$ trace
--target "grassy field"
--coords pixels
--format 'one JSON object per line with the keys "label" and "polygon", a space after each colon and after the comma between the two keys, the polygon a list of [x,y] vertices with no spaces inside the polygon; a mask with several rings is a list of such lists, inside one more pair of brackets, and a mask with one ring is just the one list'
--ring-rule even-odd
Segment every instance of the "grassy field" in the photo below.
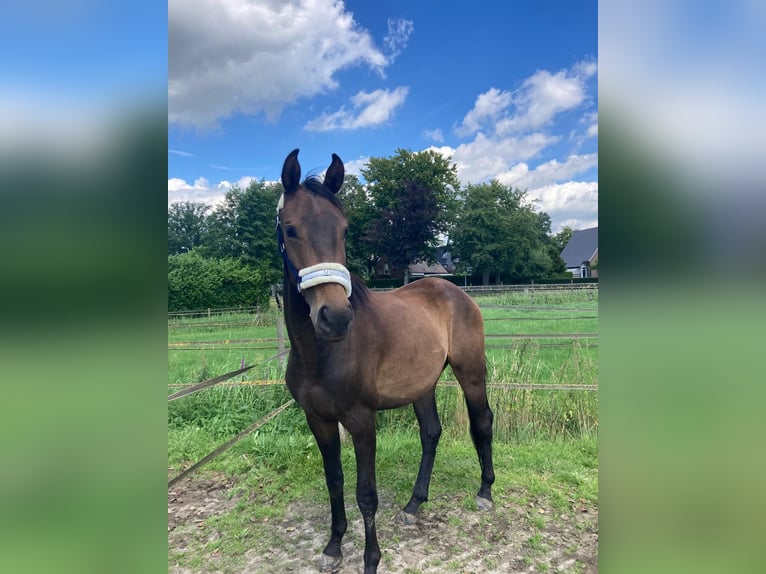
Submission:
{"label": "grassy field", "polygon": [[[553,515],[577,517],[577,505],[597,506],[597,392],[577,390],[535,390],[515,388],[489,388],[489,398],[495,414],[496,519],[516,522],[531,504]],[[216,476],[234,482],[227,496],[240,501],[199,524],[191,538],[169,544],[169,563],[202,571],[222,569],[208,564],[211,556],[227,557],[235,569],[258,572],[258,567],[243,568],[246,549],[270,544],[269,521],[284,520],[295,504],[311,504],[325,512],[326,492],[320,456],[300,410],[295,404],[259,430],[251,434],[209,464],[195,476],[204,481]],[[598,381],[598,290],[476,295],[485,320],[489,383],[537,385],[595,385]],[[279,348],[276,336],[277,310],[258,313],[241,313],[169,319],[169,391],[239,368],[241,364],[256,364],[255,369],[237,377],[235,382],[283,379],[284,358],[273,359]],[[284,385],[231,384],[214,387],[168,404],[168,476],[173,476],[258,419],[291,398]],[[423,508],[437,514],[452,508],[471,509],[478,482],[478,466],[468,432],[468,419],[460,389],[439,385],[437,403],[444,428],[434,470],[430,501]],[[398,509],[408,500],[418,467],[421,446],[412,408],[379,413],[377,473],[381,499]],[[547,566],[535,548],[546,536],[546,521],[536,511],[524,521],[527,537],[521,543],[542,571]],[[347,505],[353,507],[354,463],[351,445],[343,447]],[[587,559],[580,556],[575,571],[586,572]],[[420,572],[412,566],[398,570],[392,565],[389,571]],[[448,368],[441,378],[445,381],[455,380]],[[434,560],[449,550],[434,550]],[[457,527],[464,516],[450,517]]]}
{"label": "grassy field", "polygon": [[[597,338],[576,338],[576,334],[597,334],[598,292],[574,291],[476,296],[485,319],[489,383],[550,385],[597,384]],[[234,370],[244,364],[257,366],[232,382],[283,380],[285,358],[274,359],[279,347],[276,337],[277,309],[262,313],[217,315],[169,320],[169,393],[178,389],[177,385],[193,383]],[[495,432],[498,439],[518,441],[588,436],[597,430],[597,393],[585,391],[554,391],[511,388],[489,388],[489,398],[496,415]],[[201,433],[214,439],[227,438],[291,398],[282,384],[272,386],[222,385],[170,403],[168,413],[171,442],[174,434]],[[437,402],[446,435],[463,436],[467,431],[467,416],[459,389],[441,386],[437,390]],[[411,408],[379,413],[380,429],[416,429],[416,422]],[[285,425],[301,434],[308,432],[298,407],[282,414],[270,427]],[[177,465],[189,460],[177,456],[170,450],[170,463]],[[448,368],[441,378],[447,382],[455,379]]]}

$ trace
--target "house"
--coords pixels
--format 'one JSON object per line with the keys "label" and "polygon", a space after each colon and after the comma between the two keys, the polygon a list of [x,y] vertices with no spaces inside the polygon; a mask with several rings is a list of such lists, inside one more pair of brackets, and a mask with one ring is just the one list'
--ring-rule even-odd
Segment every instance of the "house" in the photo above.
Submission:
{"label": "house", "polygon": [[443,266],[447,273],[453,274],[455,270],[455,265],[460,259],[453,260],[451,251],[448,250],[450,249],[447,245],[443,245],[436,248],[435,256],[437,261]]}
{"label": "house", "polygon": [[[448,270],[440,263],[436,263],[416,262],[408,266],[410,277],[418,277],[434,275],[449,275]],[[389,263],[388,258],[384,256],[379,259],[374,269],[376,278],[382,278],[401,279],[403,275],[402,271],[397,265]]]}
{"label": "house", "polygon": [[565,262],[567,270],[572,272],[574,278],[579,278],[598,277],[598,269],[592,269],[598,262],[598,227],[593,227],[587,229],[575,231],[567,244],[561,253],[561,257]]}

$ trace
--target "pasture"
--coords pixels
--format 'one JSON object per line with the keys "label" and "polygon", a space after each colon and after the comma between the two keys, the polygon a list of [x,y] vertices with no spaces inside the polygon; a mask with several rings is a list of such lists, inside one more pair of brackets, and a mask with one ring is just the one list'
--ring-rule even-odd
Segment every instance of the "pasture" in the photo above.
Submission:
{"label": "pasture", "polygon": [[[473,295],[482,310],[485,324],[490,402],[495,414],[495,509],[490,513],[476,513],[473,498],[478,466],[468,431],[468,418],[460,389],[450,385],[455,378],[447,368],[437,389],[437,407],[444,427],[431,482],[431,495],[416,526],[399,526],[394,518],[409,497],[421,454],[417,423],[411,407],[378,413],[378,486],[380,494],[381,572],[482,572],[537,571],[596,572],[597,527],[597,461],[598,393],[579,387],[598,383],[598,289],[538,290]],[[169,490],[169,568],[175,572],[312,572],[326,533],[329,515],[321,458],[301,410],[295,405]],[[230,313],[168,318],[169,391],[254,363],[256,367],[228,382],[175,401],[168,405],[168,477],[173,476],[252,423],[291,399],[283,380],[285,358],[273,358],[286,343],[277,338],[278,309],[273,305],[266,312]],[[351,444],[343,448],[349,530],[343,546],[345,558],[340,573],[361,571],[362,532],[354,498],[355,472]]]}

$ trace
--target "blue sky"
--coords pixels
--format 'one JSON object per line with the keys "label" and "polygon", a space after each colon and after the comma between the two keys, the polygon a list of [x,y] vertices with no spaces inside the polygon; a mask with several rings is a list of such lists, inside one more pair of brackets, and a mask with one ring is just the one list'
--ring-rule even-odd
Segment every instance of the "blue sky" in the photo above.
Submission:
{"label": "blue sky", "polygon": [[477,183],[494,178],[528,191],[538,208],[550,214],[554,233],[565,224],[580,229],[598,224],[597,2],[546,1],[524,2],[493,1],[479,2],[395,1],[382,2],[314,0],[301,2],[229,0],[199,0],[193,3],[170,0],[168,14],[168,201],[218,202],[232,185],[245,186],[252,179],[277,180],[285,155],[298,146],[304,173],[328,166],[331,153],[339,153],[350,173],[359,173],[367,158],[392,156],[399,147],[415,151],[432,148],[452,158],[462,183]]}

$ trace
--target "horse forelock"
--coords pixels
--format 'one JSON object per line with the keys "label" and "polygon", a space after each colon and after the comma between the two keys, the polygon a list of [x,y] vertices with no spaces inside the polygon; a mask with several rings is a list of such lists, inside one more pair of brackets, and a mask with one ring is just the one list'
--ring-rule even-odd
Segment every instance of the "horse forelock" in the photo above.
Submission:
{"label": "horse forelock", "polygon": [[312,193],[328,200],[343,213],[344,213],[343,205],[336,195],[325,186],[322,179],[317,175],[311,175],[305,179],[302,185]]}

